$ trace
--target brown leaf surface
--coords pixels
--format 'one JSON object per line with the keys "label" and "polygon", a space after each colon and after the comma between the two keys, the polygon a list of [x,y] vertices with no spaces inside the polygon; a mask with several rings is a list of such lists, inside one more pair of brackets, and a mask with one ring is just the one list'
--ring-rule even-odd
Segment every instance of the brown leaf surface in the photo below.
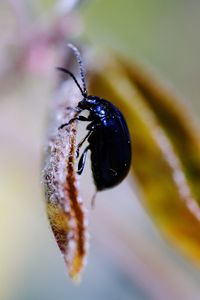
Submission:
{"label": "brown leaf surface", "polygon": [[47,206],[47,214],[55,237],[58,245],[63,255],[71,277],[77,280],[84,266],[87,246],[86,217],[86,209],[79,194],[77,179],[75,162],[76,150],[76,122],[62,129],[58,129],[60,125],[69,121],[76,114],[71,110],[66,108],[70,106],[76,107],[78,99],[73,82],[68,81],[64,83],[59,87],[57,95],[54,100],[51,109],[52,117],[49,123],[49,132],[47,140],[47,146],[43,174]]}

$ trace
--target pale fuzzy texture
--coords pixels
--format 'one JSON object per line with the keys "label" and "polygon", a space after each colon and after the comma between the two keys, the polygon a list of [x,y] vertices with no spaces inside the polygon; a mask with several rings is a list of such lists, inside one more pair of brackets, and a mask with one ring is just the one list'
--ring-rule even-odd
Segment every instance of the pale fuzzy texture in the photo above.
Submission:
{"label": "pale fuzzy texture", "polygon": [[87,212],[79,193],[77,178],[74,162],[75,162],[76,121],[71,126],[67,126],[62,129],[58,129],[60,125],[66,123],[76,115],[76,111],[67,108],[69,107],[75,108],[80,100],[80,94],[73,82],[70,80],[60,84],[54,96],[54,100],[51,105],[50,110],[51,113],[50,118],[45,151],[45,159],[43,171],[43,180],[45,191],[45,196],[47,204],[47,214],[58,245],[63,255],[71,277],[77,278],[85,264],[85,257],[88,246],[88,235],[86,231],[86,227],[87,222],[86,218]]}
{"label": "pale fuzzy texture", "polygon": [[50,118],[47,136],[46,146],[45,153],[45,160],[43,172],[43,180],[45,187],[46,198],[48,201],[56,203],[61,200],[64,196],[63,186],[65,182],[66,178],[66,160],[67,154],[69,147],[69,127],[65,127],[63,130],[58,130],[59,126],[67,122],[74,116],[74,112],[66,109],[69,107],[76,107],[79,100],[75,90],[70,82],[66,81],[67,82],[62,83],[55,93],[54,97],[54,101],[51,102],[50,113]]}

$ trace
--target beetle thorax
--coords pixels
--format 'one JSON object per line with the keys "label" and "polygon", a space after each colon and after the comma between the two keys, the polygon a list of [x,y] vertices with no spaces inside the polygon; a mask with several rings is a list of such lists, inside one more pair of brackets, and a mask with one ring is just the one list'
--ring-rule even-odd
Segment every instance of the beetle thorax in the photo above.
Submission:
{"label": "beetle thorax", "polygon": [[98,97],[93,96],[89,96],[84,98],[78,103],[78,107],[82,109],[91,110],[95,107],[97,106],[98,101]]}

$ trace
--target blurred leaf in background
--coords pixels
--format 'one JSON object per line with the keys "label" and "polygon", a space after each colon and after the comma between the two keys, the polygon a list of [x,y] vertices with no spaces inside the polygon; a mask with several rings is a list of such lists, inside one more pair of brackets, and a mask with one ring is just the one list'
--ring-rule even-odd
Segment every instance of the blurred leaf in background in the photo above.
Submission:
{"label": "blurred leaf in background", "polygon": [[[8,67],[13,60],[13,56],[20,54],[20,64],[9,72],[9,76],[0,77],[2,90],[0,116],[0,136],[1,140],[0,159],[0,182],[1,186],[0,215],[0,296],[1,300],[64,299],[68,298],[83,299],[199,299],[199,289],[200,278],[199,271],[182,257],[163,240],[140,204],[134,193],[131,179],[117,188],[98,195],[96,209],[91,215],[90,220],[92,237],[90,254],[83,281],[80,287],[74,287],[67,277],[65,268],[47,223],[40,182],[41,150],[43,146],[47,112],[47,107],[53,96],[52,92],[56,78],[54,69],[60,54],[55,41],[65,41],[65,36],[72,37],[83,31],[79,38],[88,42],[91,48],[111,48],[125,56],[150,64],[173,83],[173,85],[189,99],[188,104],[198,117],[200,112],[199,95],[200,64],[198,58],[200,43],[198,37],[200,10],[198,1],[135,1],[97,0],[99,1],[85,1],[80,8],[81,21],[77,11],[67,15],[59,10],[65,1],[11,1],[0,4],[1,27],[3,28],[1,42],[1,72]],[[81,178],[83,189],[83,198],[90,198],[92,181],[86,179],[86,173]],[[27,47],[32,55],[24,56],[24,42]],[[22,62],[28,62],[24,66]],[[90,168],[89,163],[86,169]]]}
{"label": "blurred leaf in background", "polygon": [[131,1],[127,0],[121,1],[107,0],[96,0],[91,2],[84,10],[84,14],[86,22],[86,36],[90,38],[94,43],[103,47],[110,47],[118,50],[131,58],[137,58],[150,64],[155,68],[173,83],[175,87],[185,95],[187,99],[191,100],[194,107],[200,111],[199,93],[198,86],[200,71],[198,57],[200,48],[199,29],[199,21],[200,3],[195,0],[188,2],[179,0],[175,1],[151,0],[152,1],[138,0]]}

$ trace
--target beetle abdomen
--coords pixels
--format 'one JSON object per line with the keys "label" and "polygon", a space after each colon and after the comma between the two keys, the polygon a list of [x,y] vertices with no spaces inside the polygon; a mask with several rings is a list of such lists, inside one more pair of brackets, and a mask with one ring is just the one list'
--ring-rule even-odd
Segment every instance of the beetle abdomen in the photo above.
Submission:
{"label": "beetle abdomen", "polygon": [[128,129],[125,121],[121,113],[117,110],[113,116],[102,120],[102,125],[97,127],[92,134],[88,140],[90,144],[91,154],[91,158],[93,177],[98,191],[103,190],[107,188],[110,188],[120,183],[126,176],[128,172],[130,167],[131,157],[131,150],[130,139]]}

